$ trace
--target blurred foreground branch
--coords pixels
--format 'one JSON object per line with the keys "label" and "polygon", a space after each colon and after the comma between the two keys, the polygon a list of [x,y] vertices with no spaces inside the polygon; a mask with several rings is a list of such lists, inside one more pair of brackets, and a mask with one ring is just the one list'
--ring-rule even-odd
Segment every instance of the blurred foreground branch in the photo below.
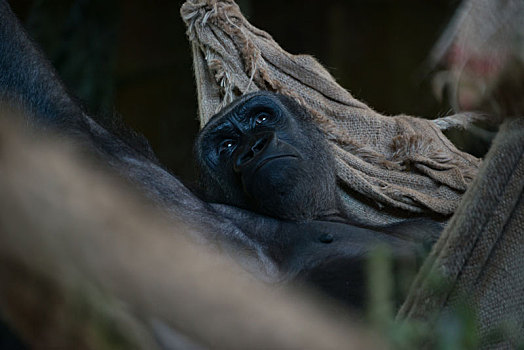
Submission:
{"label": "blurred foreground branch", "polygon": [[101,169],[79,162],[67,143],[50,142],[10,126],[3,119],[0,131],[0,277],[0,314],[32,348],[77,348],[93,349],[116,348],[152,348],[201,347],[244,349],[256,346],[262,348],[319,348],[371,349],[377,347],[377,341],[371,341],[368,333],[310,299],[287,290],[271,290],[223,257],[205,247],[193,244],[184,237],[185,226],[167,219]]}

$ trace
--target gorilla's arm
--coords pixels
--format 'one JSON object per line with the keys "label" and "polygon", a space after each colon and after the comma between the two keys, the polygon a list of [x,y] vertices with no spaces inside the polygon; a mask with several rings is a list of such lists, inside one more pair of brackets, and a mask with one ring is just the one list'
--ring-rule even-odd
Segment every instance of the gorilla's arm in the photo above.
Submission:
{"label": "gorilla's arm", "polygon": [[[369,252],[378,246],[388,249],[392,256],[393,267],[404,266],[416,266],[426,254],[428,248],[418,242],[408,241],[394,236],[395,232],[383,233],[375,230],[357,227],[337,222],[315,221],[300,223],[280,220],[262,216],[252,212],[221,204],[212,204],[221,216],[234,220],[240,229],[249,232],[265,255],[279,266],[281,281],[307,282],[322,290],[327,294],[357,309],[362,308],[366,295],[366,275],[365,271]],[[422,226],[415,220],[405,224],[408,229],[415,229],[428,238],[427,242],[430,246],[437,227]],[[390,228],[403,231],[403,226]],[[267,235],[266,229],[273,233]]]}
{"label": "gorilla's arm", "polygon": [[275,268],[270,260],[263,256],[256,243],[251,239],[230,220],[220,217],[211,206],[198,198],[175,177],[158,164],[154,158],[113,135],[88,116],[69,94],[54,69],[27,34],[5,0],[0,0],[0,104],[14,106],[20,109],[30,125],[69,136],[90,152],[95,154],[117,172],[134,183],[151,199],[166,210],[175,218],[181,220],[194,230],[194,234],[204,241],[231,244],[248,252],[261,266],[257,269],[274,275]]}

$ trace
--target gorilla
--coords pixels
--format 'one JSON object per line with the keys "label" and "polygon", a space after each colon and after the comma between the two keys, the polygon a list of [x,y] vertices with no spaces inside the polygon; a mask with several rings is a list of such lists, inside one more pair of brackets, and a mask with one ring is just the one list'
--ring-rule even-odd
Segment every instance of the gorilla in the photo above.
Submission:
{"label": "gorilla", "polygon": [[[181,221],[190,228],[190,234],[198,241],[212,245],[231,255],[245,268],[264,280],[275,283],[311,283],[328,294],[357,308],[361,308],[365,300],[365,266],[368,253],[378,245],[388,246],[395,261],[412,261],[426,245],[437,237],[441,227],[430,220],[407,220],[402,223],[379,228],[368,228],[351,225],[351,218],[342,212],[337,190],[334,161],[324,135],[311,121],[305,110],[290,98],[278,94],[263,92],[247,95],[234,102],[210,120],[197,137],[195,155],[199,168],[200,190],[192,191],[158,162],[148,144],[130,133],[104,126],[86,112],[67,91],[54,69],[25,32],[5,0],[0,0],[0,103],[22,109],[25,121],[40,133],[50,132],[70,138],[86,153],[95,157],[97,164],[104,164],[138,189],[160,209],[175,219],[174,224]],[[404,237],[426,237],[420,240]]]}

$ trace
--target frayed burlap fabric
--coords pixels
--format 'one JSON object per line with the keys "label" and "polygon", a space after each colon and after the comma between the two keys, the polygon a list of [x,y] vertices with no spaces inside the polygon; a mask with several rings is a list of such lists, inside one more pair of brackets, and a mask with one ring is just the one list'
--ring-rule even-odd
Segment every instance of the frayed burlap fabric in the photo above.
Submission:
{"label": "frayed burlap fabric", "polygon": [[[485,348],[510,349],[524,344],[524,217],[524,117],[516,120],[508,121],[503,125],[484,161],[477,177],[465,195],[460,205],[420,271],[408,297],[398,315],[399,320],[421,320],[433,322],[461,303],[467,302],[476,311],[479,324],[478,330],[481,342]],[[441,283],[439,288],[435,288],[434,276],[443,276],[446,283]],[[496,331],[502,331],[500,335],[493,337]]]}
{"label": "frayed burlap fabric", "polygon": [[445,218],[454,212],[463,194],[476,174],[480,162],[477,158],[456,149],[442,133],[440,129],[455,126],[463,121],[452,117],[431,121],[405,116],[383,116],[354,98],[312,57],[304,55],[292,55],[283,50],[267,33],[254,27],[244,18],[235,2],[231,0],[189,0],[182,6],[181,13],[187,25],[187,33],[192,45],[195,75],[197,83],[200,121],[202,126],[221,108],[242,94],[259,90],[270,90],[291,96],[310,111],[312,119],[323,129],[331,143],[337,162],[337,173],[348,213],[364,224],[379,225],[394,222],[406,214],[433,215]]}

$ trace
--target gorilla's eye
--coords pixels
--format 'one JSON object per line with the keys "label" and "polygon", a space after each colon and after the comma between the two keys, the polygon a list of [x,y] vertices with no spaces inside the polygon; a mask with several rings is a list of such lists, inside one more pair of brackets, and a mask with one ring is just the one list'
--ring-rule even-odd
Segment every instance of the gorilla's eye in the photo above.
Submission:
{"label": "gorilla's eye", "polygon": [[264,123],[269,119],[269,115],[265,113],[261,113],[256,117],[255,122],[258,125],[260,125]]}
{"label": "gorilla's eye", "polygon": [[230,139],[222,141],[218,147],[218,152],[220,155],[226,152],[230,152],[233,151],[236,145],[236,142],[233,140]]}

